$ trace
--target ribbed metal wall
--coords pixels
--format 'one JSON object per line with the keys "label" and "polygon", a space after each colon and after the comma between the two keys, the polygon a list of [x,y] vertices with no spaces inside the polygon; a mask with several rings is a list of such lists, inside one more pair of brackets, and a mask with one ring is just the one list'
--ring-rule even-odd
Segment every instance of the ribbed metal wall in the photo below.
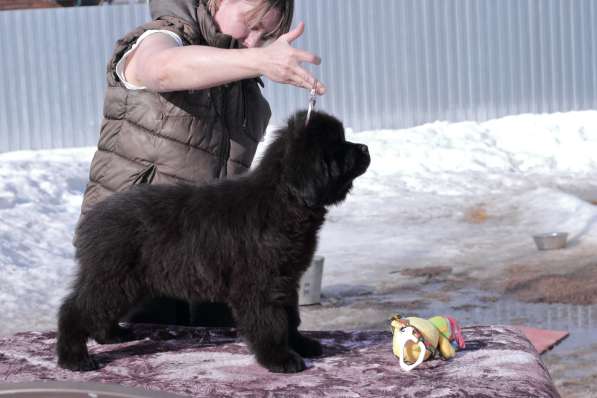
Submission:
{"label": "ribbed metal wall", "polygon": [[116,40],[132,28],[148,19],[148,12],[144,5],[65,8],[0,12],[0,151],[84,146],[97,144],[104,92],[106,63]]}
{"label": "ribbed metal wall", "polygon": [[[318,107],[338,116],[353,129],[403,128],[436,120],[485,120],[505,115],[530,112],[537,113],[597,108],[597,1],[591,0],[296,0],[296,21],[305,20],[306,34],[296,42],[296,46],[314,51],[323,57],[323,66],[308,68],[329,86],[329,93],[318,100]],[[149,17],[145,5],[112,6],[0,12],[0,151],[19,149],[96,145],[104,86],[105,64],[116,39]],[[265,92],[274,110],[274,123],[279,123],[295,110],[307,105],[307,91],[266,82]]]}
{"label": "ribbed metal wall", "polygon": [[[537,113],[597,108],[597,55],[596,0],[330,0],[320,1],[297,1],[299,17],[307,21],[309,34],[301,44],[320,53],[324,61],[319,73],[331,90],[320,102],[323,108],[341,116],[347,124],[357,129],[367,129],[407,127],[435,120],[485,120],[506,115],[530,112]],[[290,103],[295,107],[304,102],[303,96],[297,102],[294,94],[288,101],[281,92],[273,103],[276,116]]]}

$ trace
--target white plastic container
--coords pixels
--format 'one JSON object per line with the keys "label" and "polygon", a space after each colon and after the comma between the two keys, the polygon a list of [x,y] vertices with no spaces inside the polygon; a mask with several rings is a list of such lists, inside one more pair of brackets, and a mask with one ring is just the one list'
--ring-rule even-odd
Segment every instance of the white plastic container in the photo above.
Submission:
{"label": "white plastic container", "polygon": [[320,256],[314,256],[310,266],[301,278],[299,290],[299,305],[306,305],[319,304],[321,300],[321,288],[323,269],[324,257]]}

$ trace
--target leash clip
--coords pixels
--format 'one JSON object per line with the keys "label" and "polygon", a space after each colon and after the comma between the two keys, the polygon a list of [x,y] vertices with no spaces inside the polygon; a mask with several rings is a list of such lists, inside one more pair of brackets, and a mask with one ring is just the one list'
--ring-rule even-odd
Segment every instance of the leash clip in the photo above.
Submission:
{"label": "leash clip", "polygon": [[310,119],[311,114],[316,104],[316,89],[318,82],[316,79],[313,87],[310,92],[308,107],[307,113],[305,121],[305,126],[307,126]]}

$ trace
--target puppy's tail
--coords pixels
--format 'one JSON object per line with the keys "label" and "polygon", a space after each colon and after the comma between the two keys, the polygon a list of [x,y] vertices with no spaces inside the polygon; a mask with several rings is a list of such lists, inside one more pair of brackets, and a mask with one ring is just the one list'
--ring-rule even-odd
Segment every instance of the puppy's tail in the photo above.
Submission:
{"label": "puppy's tail", "polygon": [[85,323],[76,301],[75,295],[71,293],[64,301],[60,308],[58,316],[58,330],[56,350],[58,357],[58,365],[64,368],[72,370],[84,371],[97,369],[97,365],[89,356],[87,349],[87,341],[89,333],[85,327]]}

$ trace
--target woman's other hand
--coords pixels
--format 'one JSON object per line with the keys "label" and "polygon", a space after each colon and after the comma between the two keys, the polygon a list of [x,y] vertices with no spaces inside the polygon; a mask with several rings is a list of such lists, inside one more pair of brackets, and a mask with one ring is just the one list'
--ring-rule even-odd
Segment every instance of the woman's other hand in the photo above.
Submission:
{"label": "woman's other hand", "polygon": [[[320,57],[310,52],[294,48],[291,44],[304,33],[304,22],[301,22],[296,28],[281,36],[267,47],[254,49],[260,51],[261,67],[261,73],[276,83],[290,84],[308,89],[312,89],[316,83],[316,78],[300,65],[305,62],[318,65],[322,62]],[[317,80],[316,94],[323,95],[326,91],[326,86]]]}

